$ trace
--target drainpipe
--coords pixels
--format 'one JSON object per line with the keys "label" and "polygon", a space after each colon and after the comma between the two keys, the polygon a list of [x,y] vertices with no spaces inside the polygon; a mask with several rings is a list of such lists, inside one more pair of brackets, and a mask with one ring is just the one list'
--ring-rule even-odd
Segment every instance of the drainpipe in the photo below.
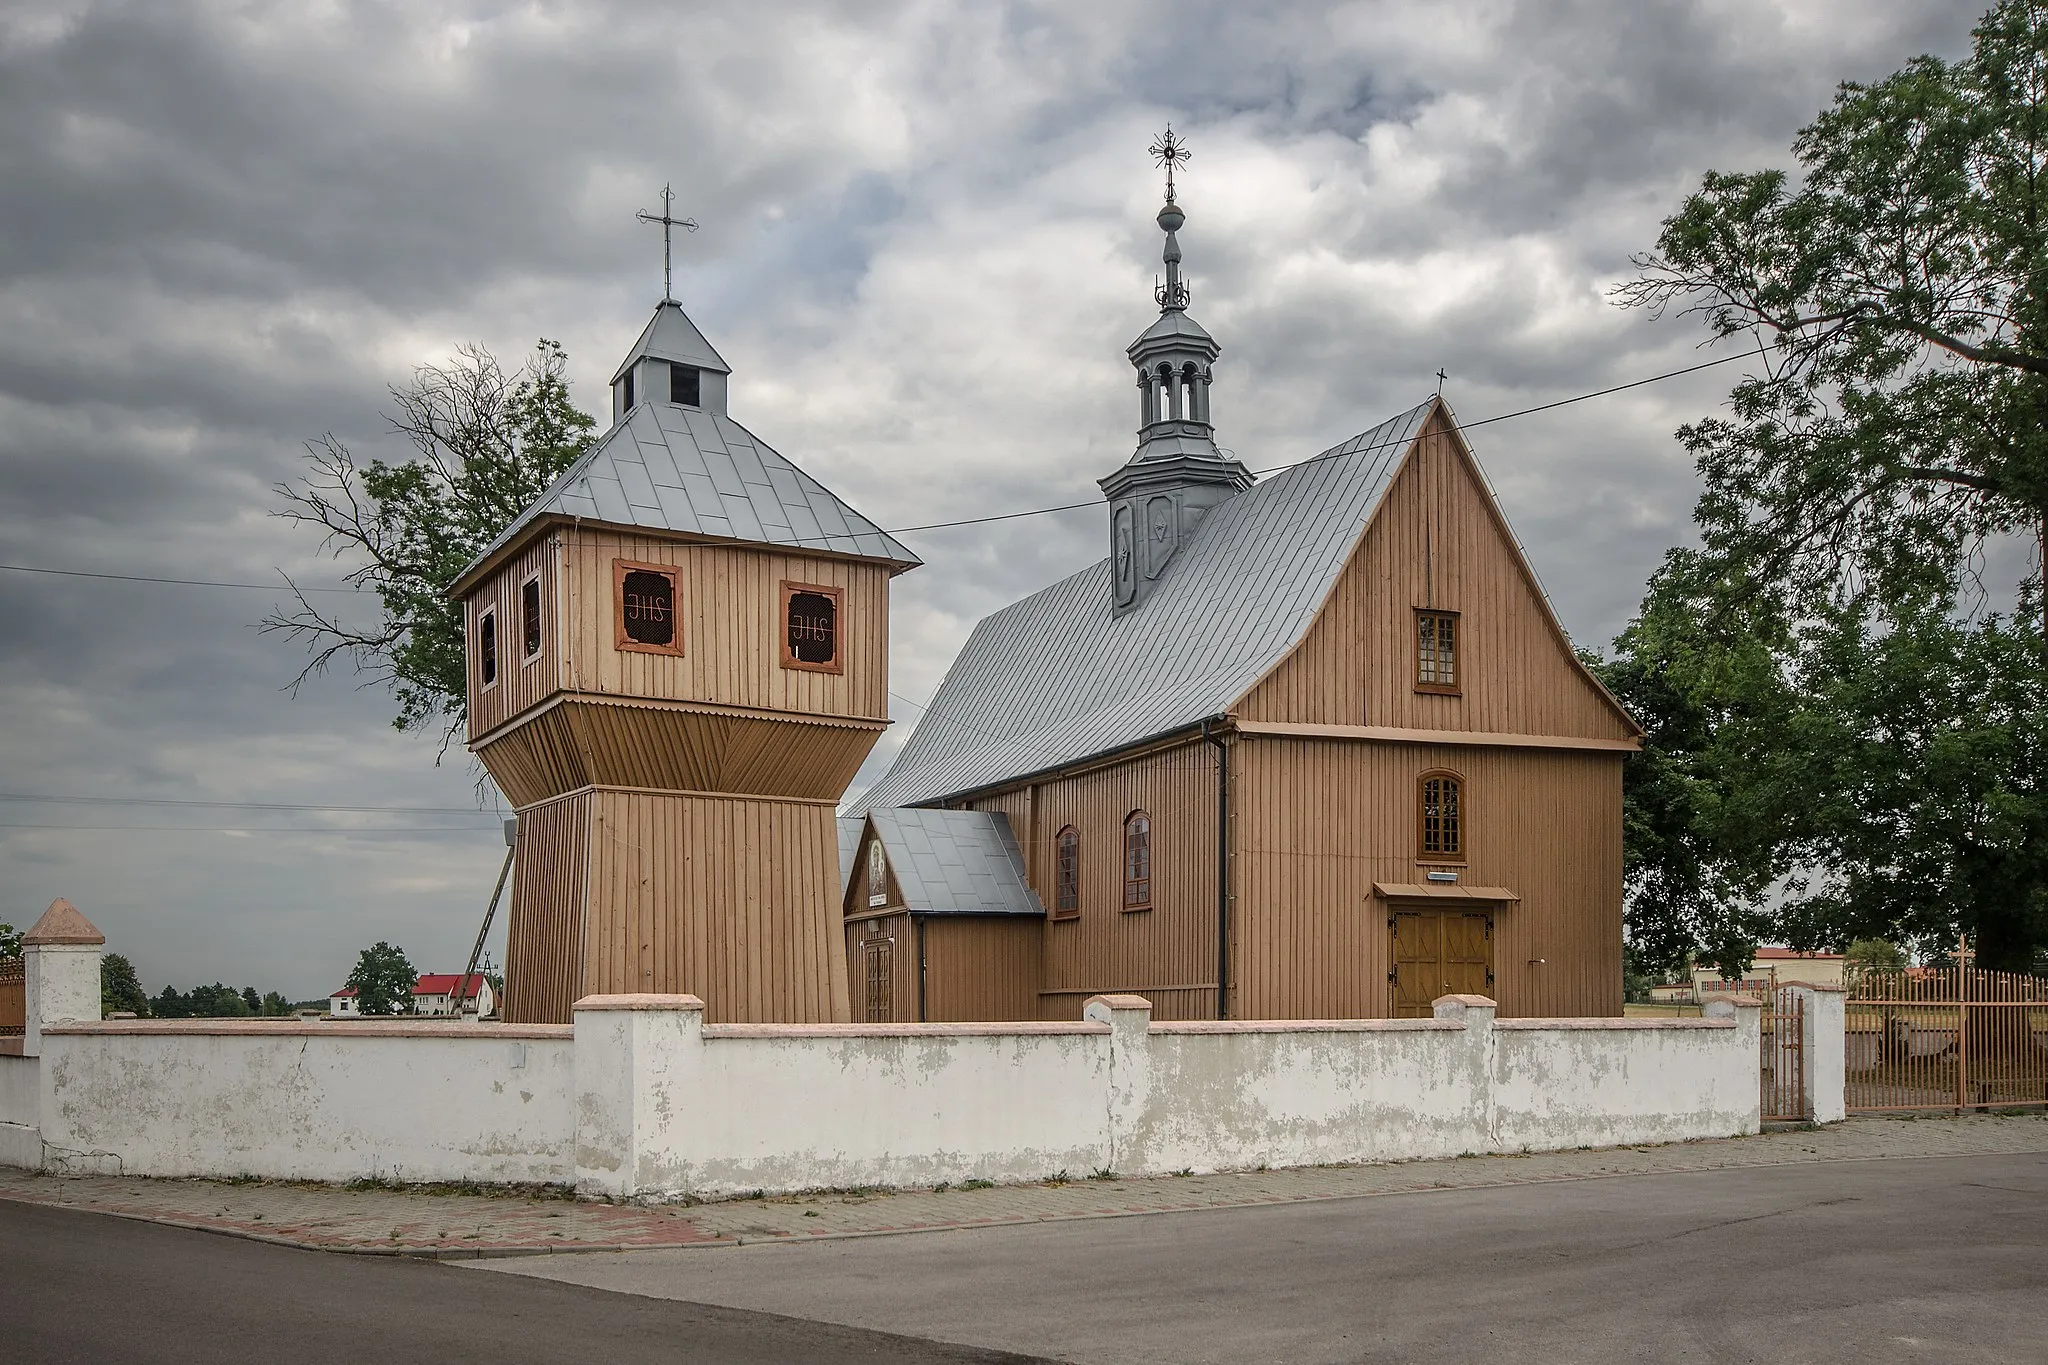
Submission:
{"label": "drainpipe", "polygon": [[925,947],[925,917],[914,916],[918,979],[918,1004],[917,1023],[928,1023],[927,996],[927,965]]}
{"label": "drainpipe", "polygon": [[1217,788],[1216,899],[1217,947],[1217,987],[1216,1018],[1220,1021],[1228,1018],[1230,920],[1229,889],[1229,748],[1213,727],[1227,720],[1227,715],[1202,720],[1202,738],[1216,750]]}

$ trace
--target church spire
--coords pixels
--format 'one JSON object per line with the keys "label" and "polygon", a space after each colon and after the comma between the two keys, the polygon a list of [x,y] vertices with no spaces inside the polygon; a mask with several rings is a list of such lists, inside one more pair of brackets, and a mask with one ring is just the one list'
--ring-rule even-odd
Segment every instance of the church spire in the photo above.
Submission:
{"label": "church spire", "polygon": [[1117,611],[1135,608],[1209,510],[1254,482],[1248,468],[1216,447],[1210,416],[1211,373],[1221,348],[1202,326],[1186,315],[1191,294],[1181,272],[1182,253],[1177,236],[1187,217],[1178,204],[1174,172],[1191,157],[1185,142],[1169,128],[1148,149],[1166,173],[1166,197],[1155,221],[1166,235],[1162,259],[1167,273],[1153,291],[1161,316],[1127,348],[1142,397],[1138,448],[1128,463],[1100,483],[1110,501],[1111,563],[1114,604]]}

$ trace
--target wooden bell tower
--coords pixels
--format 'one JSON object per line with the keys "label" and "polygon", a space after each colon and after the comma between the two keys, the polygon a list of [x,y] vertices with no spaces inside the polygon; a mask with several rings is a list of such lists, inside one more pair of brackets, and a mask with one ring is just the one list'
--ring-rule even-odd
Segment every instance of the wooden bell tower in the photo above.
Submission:
{"label": "wooden bell tower", "polygon": [[834,807],[886,724],[889,580],[918,559],[726,414],[727,366],[673,299],[665,299],[613,379],[613,425],[600,442],[461,574],[449,594],[464,605],[468,659],[468,743],[520,814],[506,972],[505,1018],[521,1022],[569,1022],[573,1001],[588,993],[693,992],[714,1021],[829,1022],[849,1020]]}

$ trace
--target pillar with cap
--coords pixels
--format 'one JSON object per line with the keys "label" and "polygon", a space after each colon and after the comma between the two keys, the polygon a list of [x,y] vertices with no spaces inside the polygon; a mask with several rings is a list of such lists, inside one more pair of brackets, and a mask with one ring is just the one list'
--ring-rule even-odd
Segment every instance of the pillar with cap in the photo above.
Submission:
{"label": "pillar with cap", "polygon": [[25,964],[25,1020],[23,1055],[41,1056],[41,1037],[44,1027],[101,1019],[101,963],[106,937],[69,901],[59,897],[21,939]]}

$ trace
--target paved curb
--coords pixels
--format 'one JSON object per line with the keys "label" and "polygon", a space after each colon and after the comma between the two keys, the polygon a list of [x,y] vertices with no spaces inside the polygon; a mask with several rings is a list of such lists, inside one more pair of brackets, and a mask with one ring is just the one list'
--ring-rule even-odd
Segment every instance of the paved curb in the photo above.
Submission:
{"label": "paved curb", "polygon": [[[1083,1180],[968,1191],[841,1192],[695,1205],[636,1206],[531,1199],[508,1195],[346,1189],[330,1186],[0,1173],[0,1200],[79,1210],[302,1249],[356,1255],[459,1261],[531,1256],[793,1244],[925,1232],[1339,1201],[1452,1190],[1486,1189],[1769,1166],[2048,1152],[2048,1118],[1971,1117],[1962,1119],[1854,1120],[1842,1125],[1776,1127],[1758,1136],[1657,1146],[1193,1176],[1185,1199],[1172,1197],[1182,1177],[1136,1177],[1124,1182]],[[240,1205],[240,1216],[168,1207],[179,1202]],[[956,1216],[931,1218],[933,1199],[960,1204]],[[1537,1164],[1514,1175],[1499,1167],[1524,1160]],[[123,1198],[148,1198],[144,1207],[120,1207]],[[449,1227],[476,1229],[450,1242]]]}

